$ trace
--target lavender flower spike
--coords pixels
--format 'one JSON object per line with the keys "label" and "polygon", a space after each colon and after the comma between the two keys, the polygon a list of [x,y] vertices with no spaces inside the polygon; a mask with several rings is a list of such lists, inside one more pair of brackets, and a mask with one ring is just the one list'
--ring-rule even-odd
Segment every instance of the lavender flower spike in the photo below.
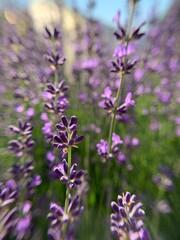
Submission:
{"label": "lavender flower spike", "polygon": [[147,230],[148,229],[145,229],[142,219],[143,220],[145,213],[142,209],[142,203],[136,203],[135,200],[136,196],[132,195],[128,192],[125,193],[127,194],[120,196],[119,194],[118,198],[118,202],[117,203],[113,201],[111,204],[111,206],[114,212],[111,216],[111,232],[117,236],[119,240],[123,240],[127,239],[134,240],[136,239],[141,240],[149,240],[151,239],[150,235]]}
{"label": "lavender flower spike", "polygon": [[76,145],[80,143],[84,138],[83,136],[77,136],[77,128],[78,120],[76,116],[71,116],[69,123],[67,118],[64,114],[61,118],[61,123],[57,124],[56,123],[56,128],[59,132],[58,131],[59,136],[55,135],[54,137],[54,141],[53,146],[57,148],[62,148],[64,152],[65,153],[68,147],[77,147]]}

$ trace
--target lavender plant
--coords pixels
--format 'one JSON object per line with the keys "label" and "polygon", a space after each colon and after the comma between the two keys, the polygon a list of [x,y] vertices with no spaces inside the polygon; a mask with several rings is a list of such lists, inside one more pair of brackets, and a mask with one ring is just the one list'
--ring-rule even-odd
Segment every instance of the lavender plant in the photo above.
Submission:
{"label": "lavender plant", "polygon": [[55,203],[51,203],[50,208],[51,213],[47,216],[51,221],[51,227],[47,233],[54,239],[69,239],[73,233],[73,223],[76,221],[83,210],[83,205],[82,198],[83,200],[82,192],[77,190],[82,187],[83,181],[85,181],[84,176],[86,171],[81,170],[77,171],[77,164],[72,164],[72,156],[71,152],[73,147],[77,147],[77,144],[83,140],[83,136],[77,136],[78,119],[73,115],[68,123],[68,118],[64,115],[62,115],[60,124],[56,124],[56,128],[59,132],[59,136],[56,135],[53,137],[54,141],[53,146],[59,149],[63,149],[64,156],[67,152],[68,162],[65,158],[61,163],[54,167],[53,171],[54,171],[55,175],[60,181],[62,183],[66,185],[66,195],[65,200],[64,207],[61,207]]}
{"label": "lavender plant", "polygon": [[141,239],[151,239],[151,238],[148,231],[144,226],[143,220],[145,213],[141,208],[142,207],[142,203],[136,203],[135,200],[136,196],[132,195],[128,192],[126,192],[126,194],[122,196],[118,195],[118,203],[114,202],[111,203],[112,208],[114,212],[111,216],[111,232],[116,235],[119,239],[128,239],[132,240],[136,239],[140,240]]}
{"label": "lavender plant", "polygon": [[9,128],[12,132],[19,135],[19,138],[9,141],[8,149],[17,157],[18,163],[13,164],[9,171],[12,177],[5,185],[1,184],[1,188],[2,210],[1,222],[2,226],[1,238],[4,239],[12,230],[12,234],[18,239],[23,239],[31,236],[32,232],[32,205],[31,198],[35,192],[35,188],[41,184],[41,177],[37,174],[32,174],[33,168],[33,161],[31,151],[34,145],[34,141],[32,139],[32,128],[31,124],[27,122],[23,123],[22,120],[19,120],[18,127],[10,124]]}
{"label": "lavender plant", "polygon": [[[130,15],[128,25],[126,31],[120,24],[120,13],[118,10],[117,14],[113,20],[117,23],[117,30],[114,34],[121,43],[121,45],[117,46],[114,51],[113,55],[116,59],[116,61],[112,61],[112,65],[111,72],[117,73],[119,76],[118,86],[114,98],[112,95],[113,92],[109,86],[106,87],[102,96],[103,100],[100,102],[99,106],[105,109],[110,116],[110,122],[108,142],[108,149],[109,157],[112,157],[113,148],[112,144],[115,127],[115,123],[117,119],[123,119],[129,108],[130,107],[135,105],[135,101],[132,98],[132,93],[128,92],[126,97],[124,103],[122,103],[122,96],[123,83],[125,75],[130,74],[134,68],[138,60],[131,60],[130,58],[135,50],[131,41],[140,39],[144,34],[139,32],[143,24],[131,32],[131,29],[136,1],[130,1]],[[101,153],[100,149],[101,145],[97,143],[98,152]],[[102,139],[101,142],[105,142]]]}
{"label": "lavender plant", "polygon": [[[72,11],[63,6],[51,2],[51,9],[58,9],[58,14],[63,14],[62,21],[51,24],[45,22],[45,35],[34,27],[38,23],[33,21],[29,15],[23,11],[6,6],[0,17],[0,93],[1,97],[0,150],[0,239],[95,239],[152,239],[179,239],[179,151],[179,70],[179,17],[178,2],[172,7],[167,16],[160,20],[154,12],[147,19],[149,25],[146,36],[142,29],[144,23],[133,29],[134,16],[138,13],[138,1],[131,0],[128,24],[122,26],[119,10],[113,21],[118,25],[115,32],[116,44],[110,36],[106,39],[109,29],[94,18],[93,13],[96,5],[95,1],[88,1],[87,18],[83,18],[77,7]],[[72,29],[67,33],[63,25],[71,22],[66,14],[74,17],[76,31]],[[118,202],[112,202],[120,192],[127,192],[118,197]],[[80,126],[84,136],[76,134]],[[109,63],[109,57],[112,53],[114,59]],[[135,193],[140,201],[136,201],[135,196],[128,192]],[[71,50],[70,57],[68,53],[67,48]],[[70,42],[70,34],[74,40]],[[9,140],[8,152],[6,147]],[[21,119],[16,126],[17,119]],[[113,210],[111,215],[110,204]],[[68,60],[66,64],[65,54]],[[11,137],[12,131],[15,137]]]}

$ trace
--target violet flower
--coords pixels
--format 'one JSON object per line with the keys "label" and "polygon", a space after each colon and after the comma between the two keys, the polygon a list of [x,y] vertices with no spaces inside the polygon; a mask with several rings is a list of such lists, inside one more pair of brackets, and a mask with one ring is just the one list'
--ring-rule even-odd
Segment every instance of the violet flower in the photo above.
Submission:
{"label": "violet flower", "polygon": [[70,146],[71,147],[76,147],[77,144],[81,142],[84,138],[83,136],[77,136],[77,126],[78,120],[76,116],[72,116],[69,122],[68,121],[66,116],[64,114],[61,118],[61,123],[57,124],[56,123],[56,128],[59,132],[58,131],[59,136],[56,135],[53,137],[54,141],[53,146],[57,148],[62,148],[65,154],[67,148]]}
{"label": "violet flower", "polygon": [[134,53],[135,49],[133,45],[131,44],[127,45],[129,46],[121,45],[119,46],[114,49],[113,57],[117,58],[117,59],[126,57],[133,54],[131,53]]}
{"label": "violet flower", "polygon": [[120,136],[114,133],[113,132],[112,138],[111,153],[109,153],[108,146],[108,142],[102,139],[101,138],[100,142],[96,145],[98,153],[102,158],[103,163],[105,160],[105,162],[109,159],[116,155],[121,151],[119,147],[119,146],[123,144],[123,142],[120,137]]}
{"label": "violet flower", "polygon": [[128,92],[124,103],[117,108],[117,112],[120,116],[121,115],[125,114],[128,110],[128,108],[135,105],[135,101],[133,100],[132,99],[132,93],[129,92],[129,94]]}
{"label": "violet flower", "polygon": [[136,60],[131,62],[131,61],[128,60],[125,62],[121,60],[123,59],[119,58],[115,61],[117,62],[113,61],[110,63],[112,63],[111,72],[118,73],[122,72],[126,74],[130,74],[133,69],[137,63],[137,61]]}
{"label": "violet flower", "polygon": [[83,139],[83,136],[77,136],[78,120],[76,116],[72,116],[68,122],[67,116],[63,115],[60,123],[56,124],[56,128],[59,132],[59,136],[54,135],[54,141],[53,146],[57,148],[63,149],[64,154],[67,153],[68,157],[68,162],[64,159],[60,164],[56,165],[53,169],[53,173],[55,178],[59,179],[60,182],[66,185],[66,194],[64,208],[55,203],[51,203],[50,208],[50,213],[48,214],[48,218],[51,222],[50,229],[49,227],[48,234],[52,239],[69,239],[69,236],[73,236],[73,224],[79,217],[84,208],[83,205],[83,196],[86,192],[87,185],[86,184],[85,171],[81,170],[77,170],[77,164],[71,164],[71,151],[72,147],[76,147],[76,144],[80,143]]}
{"label": "violet flower", "polygon": [[150,234],[146,234],[146,238],[144,238],[146,230],[142,221],[145,215],[145,213],[142,209],[142,203],[136,203],[135,200],[136,196],[132,195],[128,192],[126,192],[126,194],[122,196],[118,195],[118,202],[113,202],[112,201],[111,206],[114,212],[111,216],[111,232],[117,236],[118,238],[123,240],[128,239],[128,238],[132,240],[137,239],[144,239],[149,240],[151,239]]}
{"label": "violet flower", "polygon": [[[77,164],[73,164],[70,169],[68,169],[68,165],[66,160],[64,159],[60,165],[55,166],[53,170],[56,175],[62,183],[66,184],[68,188],[74,188],[81,184],[82,183],[81,180],[82,177],[85,173],[85,171],[81,170],[77,171]],[[69,177],[68,175],[69,172]]]}
{"label": "violet flower", "polygon": [[44,58],[52,64],[55,69],[64,64],[66,60],[66,59],[65,57],[58,54],[58,52],[55,56],[52,52],[51,54],[46,54],[45,53]]}
{"label": "violet flower", "polygon": [[20,135],[21,136],[17,139],[16,139],[9,141],[8,145],[8,150],[12,151],[17,157],[22,157],[25,153],[30,151],[33,147],[34,146],[34,142],[31,135],[32,133],[32,129],[33,129],[30,123],[26,122],[23,124],[21,120],[19,120],[18,123],[19,126],[17,127],[13,125],[11,125],[10,124],[9,129],[15,133]]}
{"label": "violet flower", "polygon": [[46,34],[45,38],[46,36],[46,38],[52,40],[50,39],[57,40],[61,39],[60,32],[56,27],[54,29],[52,33],[48,28],[49,27],[45,27]]}

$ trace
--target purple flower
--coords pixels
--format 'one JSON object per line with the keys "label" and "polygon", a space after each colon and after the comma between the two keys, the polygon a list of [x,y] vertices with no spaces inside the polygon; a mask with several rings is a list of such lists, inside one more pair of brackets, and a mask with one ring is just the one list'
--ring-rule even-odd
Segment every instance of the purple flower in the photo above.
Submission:
{"label": "purple flower", "polygon": [[31,230],[32,226],[31,225],[31,221],[32,219],[30,215],[26,215],[28,216],[25,216],[19,219],[18,220],[16,227],[16,231],[17,239],[20,240],[24,238],[26,235],[26,237],[30,235]]}
{"label": "purple flower", "polygon": [[119,144],[123,144],[123,142],[120,137],[120,136],[114,133],[113,132],[112,138],[112,142],[113,146],[115,146]]}
{"label": "purple flower", "polygon": [[50,92],[46,91],[44,93],[43,91],[43,96],[42,96],[45,101],[50,100],[53,98],[52,94]]}
{"label": "purple flower", "polygon": [[[57,226],[59,231],[56,231],[58,234],[59,235],[57,239],[61,239],[62,229],[65,223],[67,226],[68,227],[72,226],[67,223],[71,223],[71,224],[77,219],[84,209],[81,203],[80,197],[77,195],[73,196],[75,197],[69,199],[69,203],[67,211],[67,214],[62,207],[55,203],[51,203],[50,206],[50,213],[48,214],[48,218],[51,222],[51,229],[57,229],[56,228]],[[68,234],[68,229],[66,229],[66,234]],[[67,237],[66,239],[71,239]],[[51,232],[53,230],[49,231]]]}
{"label": "purple flower", "polygon": [[32,130],[33,128],[31,124],[32,123],[26,122],[23,123],[21,119],[19,119],[18,122],[18,127],[14,126],[15,125],[11,125],[10,124],[9,129],[16,134],[19,134],[23,136],[28,136],[32,134]]}
{"label": "purple flower", "polygon": [[48,219],[51,220],[51,226],[54,227],[59,226],[61,228],[63,222],[67,222],[68,221],[68,217],[66,214],[65,216],[64,209],[57,204],[55,203],[51,203],[50,206],[50,213],[48,215]]}
{"label": "purple flower", "polygon": [[158,211],[160,213],[167,214],[171,212],[172,211],[167,201],[168,200],[161,200],[159,201],[158,201],[155,207],[156,211]]}
{"label": "purple flower", "polygon": [[172,96],[173,95],[169,92],[161,92],[159,98],[159,99],[163,104],[167,104],[170,103]]}
{"label": "purple flower", "polygon": [[35,113],[34,108],[28,108],[26,112],[27,115],[30,119],[34,117]]}
{"label": "purple flower", "polygon": [[120,116],[121,115],[125,114],[128,110],[128,108],[135,105],[135,101],[133,100],[132,99],[132,94],[133,93],[129,92],[126,97],[125,102],[117,108],[117,112]]}
{"label": "purple flower", "polygon": [[16,199],[17,195],[17,183],[12,179],[8,180],[5,184],[1,183],[0,184],[0,208],[2,208],[12,204]]}
{"label": "purple flower", "polygon": [[60,113],[64,112],[65,108],[66,109],[68,105],[68,99],[64,96],[60,96],[58,99],[58,112],[62,112]]}
{"label": "purple flower", "polygon": [[67,59],[63,56],[57,53],[56,55],[52,53],[50,54],[46,54],[44,55],[45,59],[51,63],[52,65],[53,63],[53,66],[57,68],[58,67],[64,64],[66,60]]}
{"label": "purple flower", "polygon": [[176,134],[179,138],[180,136],[180,129],[179,125],[176,129]]}
{"label": "purple flower", "polygon": [[124,163],[125,163],[127,158],[126,155],[120,152],[118,155],[117,160],[118,158],[118,162],[123,164]]}
{"label": "purple flower", "polygon": [[[55,174],[60,181],[61,182],[67,185],[67,187],[71,189],[76,187],[77,189],[77,186],[81,185],[82,182],[81,179],[85,173],[85,171],[81,170],[77,171],[77,164],[73,164],[69,170],[69,168],[67,163],[65,159],[59,165],[55,166],[53,171],[54,171]],[[68,173],[69,171],[69,175],[68,177]]]}
{"label": "purple flower", "polygon": [[114,18],[113,17],[113,22],[118,23],[119,23],[120,19],[120,10],[118,10]]}
{"label": "purple flower", "polygon": [[41,117],[40,117],[42,121],[46,121],[45,122],[49,120],[47,113],[43,112],[41,115]]}
{"label": "purple flower", "polygon": [[111,99],[112,91],[110,87],[108,85],[104,90],[104,92],[101,96],[102,98]]}
{"label": "purple flower", "polygon": [[43,127],[42,130],[43,134],[47,137],[46,138],[51,140],[53,136],[52,126],[51,122],[47,121],[48,122],[45,122]]}
{"label": "purple flower", "polygon": [[[130,239],[136,239],[135,236],[140,236],[140,232],[142,232],[144,228],[142,220],[144,217],[145,213],[142,209],[142,204],[140,203],[136,203],[135,200],[136,196],[132,195],[128,192],[126,192],[126,194],[122,196],[120,196],[119,194],[117,203],[112,201],[111,206],[114,212],[111,216],[111,231],[112,233],[117,235],[119,240],[120,239],[126,239],[126,237],[130,236]],[[142,237],[143,238],[138,238],[142,240],[145,239]],[[150,240],[150,235],[149,238],[145,238]]]}
{"label": "purple flower", "polygon": [[134,106],[135,105],[135,101],[133,100],[132,99],[132,94],[133,93],[129,92],[126,97],[124,105],[125,104],[128,108],[130,106]]}
{"label": "purple flower", "polygon": [[119,58],[123,58],[128,56],[132,54],[132,52],[133,54],[135,50],[134,45],[130,44],[128,46],[124,45],[121,45],[115,48],[113,55],[113,57]]}
{"label": "purple flower", "polygon": [[64,93],[68,90],[68,86],[66,85],[64,80],[61,80],[59,84],[56,86],[55,84],[51,83],[47,83],[47,92],[51,93],[53,95],[59,94],[64,95]]}
{"label": "purple flower", "polygon": [[35,192],[35,188],[40,185],[42,181],[40,175],[36,174],[32,175],[34,176],[28,178],[27,183],[27,197],[31,197],[34,193]]}
{"label": "purple flower", "polygon": [[17,104],[15,108],[17,112],[22,113],[24,110],[24,106],[22,104],[18,104],[18,106]]}
{"label": "purple flower", "polygon": [[139,144],[139,139],[137,138],[132,138],[131,143],[132,141],[132,146],[137,147]]}
{"label": "purple flower", "polygon": [[108,153],[108,142],[102,139],[99,141],[101,142],[96,145],[97,146],[98,154],[104,157],[106,157]]}
{"label": "purple flower", "polygon": [[171,171],[170,170],[170,169],[163,167],[160,168],[160,173],[159,173],[153,177],[153,180],[156,185],[161,188],[167,191],[172,191],[174,189],[173,176]]}
{"label": "purple flower", "polygon": [[100,143],[96,144],[97,150],[99,155],[100,155],[104,158],[101,160],[105,161],[109,159],[110,158],[112,158],[113,154],[117,154],[120,151],[119,146],[119,145],[123,144],[123,142],[120,137],[120,136],[114,133],[113,132],[112,138],[111,153],[109,153],[108,144],[108,142],[102,139],[101,138]]}
{"label": "purple flower", "polygon": [[112,61],[111,62],[112,67],[111,67],[110,71],[113,72],[117,73],[122,72],[124,72],[126,74],[130,74],[137,62],[138,61],[134,61],[132,62],[128,60],[126,62],[122,61],[122,58],[118,58],[117,57],[116,62]]}
{"label": "purple flower", "polygon": [[137,82],[139,82],[144,76],[144,71],[141,69],[136,69],[134,72],[134,77]]}
{"label": "purple flower", "polygon": [[60,31],[56,29],[58,28],[55,27],[53,33],[51,33],[49,29],[46,27],[45,28],[46,33],[45,38],[49,39],[60,40],[61,38]]}
{"label": "purple flower", "polygon": [[109,113],[113,110],[115,102],[115,98],[110,95],[112,95],[112,91],[110,87],[109,86],[104,89],[104,93],[100,96],[103,98],[105,98],[99,102],[98,105],[99,107],[103,108]]}
{"label": "purple flower", "polygon": [[71,116],[69,123],[67,118],[64,114],[61,118],[61,123],[57,124],[56,123],[56,128],[59,132],[58,131],[59,136],[56,135],[52,138],[54,139],[53,146],[57,148],[62,148],[65,154],[67,152],[67,148],[70,147],[76,147],[76,145],[80,143],[84,138],[83,136],[77,136],[77,126],[78,120],[76,116]]}
{"label": "purple flower", "polygon": [[52,151],[48,151],[46,155],[46,159],[50,162],[54,162],[55,158],[55,156],[53,152]]}
{"label": "purple flower", "polygon": [[9,128],[12,131],[17,134],[19,134],[19,138],[9,141],[8,146],[8,150],[12,151],[17,157],[21,157],[25,152],[29,152],[34,146],[34,142],[31,137],[32,137],[32,130],[33,128],[30,123],[27,122],[23,123],[20,119],[18,122],[18,127],[14,126],[15,125],[10,125]]}
{"label": "purple flower", "polygon": [[149,127],[151,131],[155,132],[159,130],[161,127],[161,123],[156,120],[152,120],[154,121],[151,123]]}
{"label": "purple flower", "polygon": [[82,102],[87,102],[88,100],[88,94],[84,92],[80,92],[78,95],[79,100],[84,101]]}
{"label": "purple flower", "polygon": [[90,59],[84,61],[84,63],[83,61],[81,65],[82,69],[86,70],[91,72],[92,71],[96,69],[99,64],[99,63],[98,59],[94,58],[95,59]]}

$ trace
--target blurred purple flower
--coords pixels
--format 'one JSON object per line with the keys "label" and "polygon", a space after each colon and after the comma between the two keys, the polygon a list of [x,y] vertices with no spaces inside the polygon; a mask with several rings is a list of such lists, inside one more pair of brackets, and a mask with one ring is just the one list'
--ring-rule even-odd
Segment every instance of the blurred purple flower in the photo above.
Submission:
{"label": "blurred purple flower", "polygon": [[28,108],[26,112],[27,115],[30,119],[34,117],[35,113],[35,112],[34,108]]}
{"label": "blurred purple flower", "polygon": [[123,58],[128,56],[134,53],[135,49],[134,45],[130,44],[128,46],[124,45],[121,45],[115,48],[113,55],[113,57],[119,58]]}
{"label": "blurred purple flower", "polygon": [[48,151],[46,155],[46,159],[50,162],[54,162],[55,160],[55,155],[52,151]]}
{"label": "blurred purple flower", "polygon": [[142,69],[137,68],[134,72],[134,77],[137,82],[138,82],[143,78],[145,73],[144,72]]}
{"label": "blurred purple flower", "polygon": [[[137,239],[144,240],[144,239],[149,240],[151,239],[150,234],[147,238],[143,238],[144,236],[143,231],[145,231],[143,224],[143,219],[145,215],[145,213],[142,209],[142,203],[136,203],[135,200],[136,196],[132,195],[128,192],[126,192],[126,194],[122,196],[120,196],[119,194],[117,203],[113,201],[111,204],[111,206],[114,212],[111,216],[111,232],[116,235],[119,239],[126,239],[128,236],[133,240]],[[141,237],[139,238],[135,238],[137,237]],[[142,238],[140,235],[141,234]]]}
{"label": "blurred purple flower", "polygon": [[42,114],[41,112],[41,117],[40,117],[42,121],[46,121],[45,122],[49,120],[48,117],[47,113],[43,112]]}

